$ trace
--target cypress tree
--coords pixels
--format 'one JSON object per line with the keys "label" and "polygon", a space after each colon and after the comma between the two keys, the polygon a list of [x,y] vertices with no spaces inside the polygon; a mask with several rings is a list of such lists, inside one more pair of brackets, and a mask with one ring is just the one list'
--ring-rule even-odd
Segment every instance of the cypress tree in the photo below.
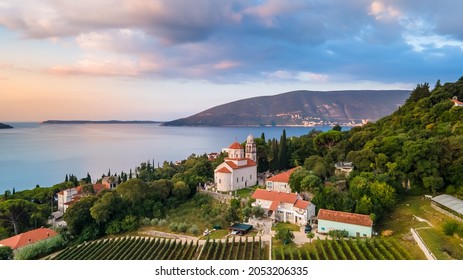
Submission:
{"label": "cypress tree", "polygon": [[288,151],[286,135],[286,131],[284,130],[283,129],[283,133],[280,139],[280,143],[278,155],[278,169],[281,170],[286,169],[288,165]]}
{"label": "cypress tree", "polygon": [[68,182],[69,181],[68,174],[66,174],[65,178],[65,182]]}

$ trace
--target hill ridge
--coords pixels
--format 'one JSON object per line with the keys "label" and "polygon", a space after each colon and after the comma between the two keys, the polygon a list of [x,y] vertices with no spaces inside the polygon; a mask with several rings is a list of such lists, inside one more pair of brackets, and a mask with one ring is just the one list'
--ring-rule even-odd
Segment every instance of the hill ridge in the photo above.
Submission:
{"label": "hill ridge", "polygon": [[338,124],[343,125],[358,125],[370,121],[374,121],[391,113],[404,103],[411,91],[407,90],[354,90],[320,91],[296,90],[275,95],[261,96],[238,100],[215,106],[191,116],[164,123],[165,126],[309,126]]}

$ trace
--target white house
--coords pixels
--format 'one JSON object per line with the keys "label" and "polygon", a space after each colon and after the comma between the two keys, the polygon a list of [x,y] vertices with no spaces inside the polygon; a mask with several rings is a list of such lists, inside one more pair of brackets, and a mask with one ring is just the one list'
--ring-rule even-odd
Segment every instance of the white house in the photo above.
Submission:
{"label": "white house", "polygon": [[328,233],[333,230],[346,230],[351,237],[372,237],[372,228],[373,222],[369,215],[357,214],[353,213],[330,210],[324,209],[320,209],[318,213],[318,227],[317,231],[320,233]]}
{"label": "white house", "polygon": [[251,197],[257,200],[253,204],[253,206],[261,206],[266,212],[268,217],[276,221],[289,222],[294,224],[305,225],[315,216],[315,205],[308,201],[303,200],[299,195],[295,193],[258,189],[257,188]]}
{"label": "white house", "polygon": [[57,197],[58,195],[58,211],[65,212],[69,204],[73,199],[80,191],[80,187],[76,187],[68,189],[58,192]]}
{"label": "white house", "polygon": [[459,101],[458,100],[457,96],[454,96],[451,100],[454,104],[454,106],[463,106],[463,102]]}
{"label": "white house", "polygon": [[245,156],[245,152],[241,145],[237,142],[232,143],[227,150],[228,156],[214,171],[214,180],[218,191],[225,192],[233,191],[247,187],[253,186],[257,184],[257,163],[251,158],[256,158],[255,152],[256,150],[254,140],[251,134],[247,139],[247,147],[249,146],[250,151],[246,153],[249,158]]}
{"label": "white house", "polygon": [[113,189],[117,187],[117,178],[114,176],[106,176],[102,178],[102,180],[101,184],[105,186],[105,188],[112,190]]}
{"label": "white house", "polygon": [[268,190],[285,192],[289,192],[291,191],[289,183],[289,179],[291,175],[298,167],[289,170],[276,175],[266,179],[266,187]]}
{"label": "white house", "polygon": [[354,168],[354,166],[352,162],[337,162],[335,165],[335,175],[339,176],[342,175],[348,176],[353,170]]}

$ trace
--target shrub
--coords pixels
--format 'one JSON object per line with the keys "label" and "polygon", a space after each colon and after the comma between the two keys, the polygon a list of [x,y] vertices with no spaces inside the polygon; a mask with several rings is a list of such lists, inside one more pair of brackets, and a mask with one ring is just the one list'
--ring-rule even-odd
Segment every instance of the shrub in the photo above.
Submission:
{"label": "shrub", "polygon": [[347,230],[332,230],[328,232],[328,235],[333,238],[338,238],[338,239],[346,237],[350,236],[349,235],[349,234]]}
{"label": "shrub", "polygon": [[189,232],[194,235],[197,235],[199,233],[199,229],[197,225],[193,225],[189,228]]}
{"label": "shrub", "polygon": [[13,259],[13,250],[8,246],[0,246],[0,260],[8,260]]}
{"label": "shrub", "polygon": [[152,226],[155,226],[159,224],[159,219],[155,218],[151,220],[150,223]]}
{"label": "shrub", "polygon": [[188,229],[188,224],[184,223],[179,223],[177,228],[178,230],[179,231],[183,233],[185,233]]}
{"label": "shrub", "polygon": [[151,220],[148,218],[146,217],[142,219],[141,222],[142,225],[147,226],[151,224]]}
{"label": "shrub", "polygon": [[20,260],[31,260],[40,258],[65,247],[66,243],[63,238],[59,235],[40,241],[24,247],[18,250],[13,258]]}
{"label": "shrub", "polygon": [[109,223],[106,228],[106,234],[117,234],[122,232],[122,229],[121,222],[116,220]]}
{"label": "shrub", "polygon": [[137,217],[130,215],[124,218],[121,223],[122,229],[125,231],[132,231],[137,229],[138,227],[138,222]]}
{"label": "shrub", "polygon": [[294,238],[294,234],[290,229],[286,228],[281,228],[276,231],[275,238],[283,242],[283,244],[287,244],[291,243]]}
{"label": "shrub", "polygon": [[167,220],[165,219],[161,219],[160,221],[159,219],[158,225],[162,227],[163,226],[167,225]]}
{"label": "shrub", "polygon": [[169,229],[174,232],[177,232],[178,230],[178,224],[174,222],[169,225]]}
{"label": "shrub", "polygon": [[449,236],[453,235],[459,231],[459,224],[455,221],[448,221],[443,224],[443,231],[445,234],[445,235]]}

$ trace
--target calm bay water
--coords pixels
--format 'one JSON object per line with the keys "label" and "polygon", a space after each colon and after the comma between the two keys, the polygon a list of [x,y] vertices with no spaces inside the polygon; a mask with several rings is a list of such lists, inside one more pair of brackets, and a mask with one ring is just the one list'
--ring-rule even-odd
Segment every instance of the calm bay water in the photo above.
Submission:
{"label": "calm bay water", "polygon": [[[98,178],[110,169],[112,173],[132,170],[142,162],[149,160],[161,164],[165,161],[171,161],[182,160],[194,153],[198,155],[213,152],[219,152],[223,148],[228,146],[236,139],[240,142],[245,141],[247,136],[252,133],[256,137],[260,137],[261,133],[265,133],[266,139],[279,138],[285,128],[288,137],[307,134],[312,128],[298,127],[235,127],[231,128],[213,127],[165,127],[154,124],[96,124],[56,125],[33,123],[9,123],[16,128],[0,130],[0,193],[13,188],[19,190],[32,188],[36,185],[45,186],[50,186],[63,181],[66,174],[73,174],[80,178],[85,177],[88,171],[94,180]],[[325,131],[331,127],[318,127],[316,128]]]}

